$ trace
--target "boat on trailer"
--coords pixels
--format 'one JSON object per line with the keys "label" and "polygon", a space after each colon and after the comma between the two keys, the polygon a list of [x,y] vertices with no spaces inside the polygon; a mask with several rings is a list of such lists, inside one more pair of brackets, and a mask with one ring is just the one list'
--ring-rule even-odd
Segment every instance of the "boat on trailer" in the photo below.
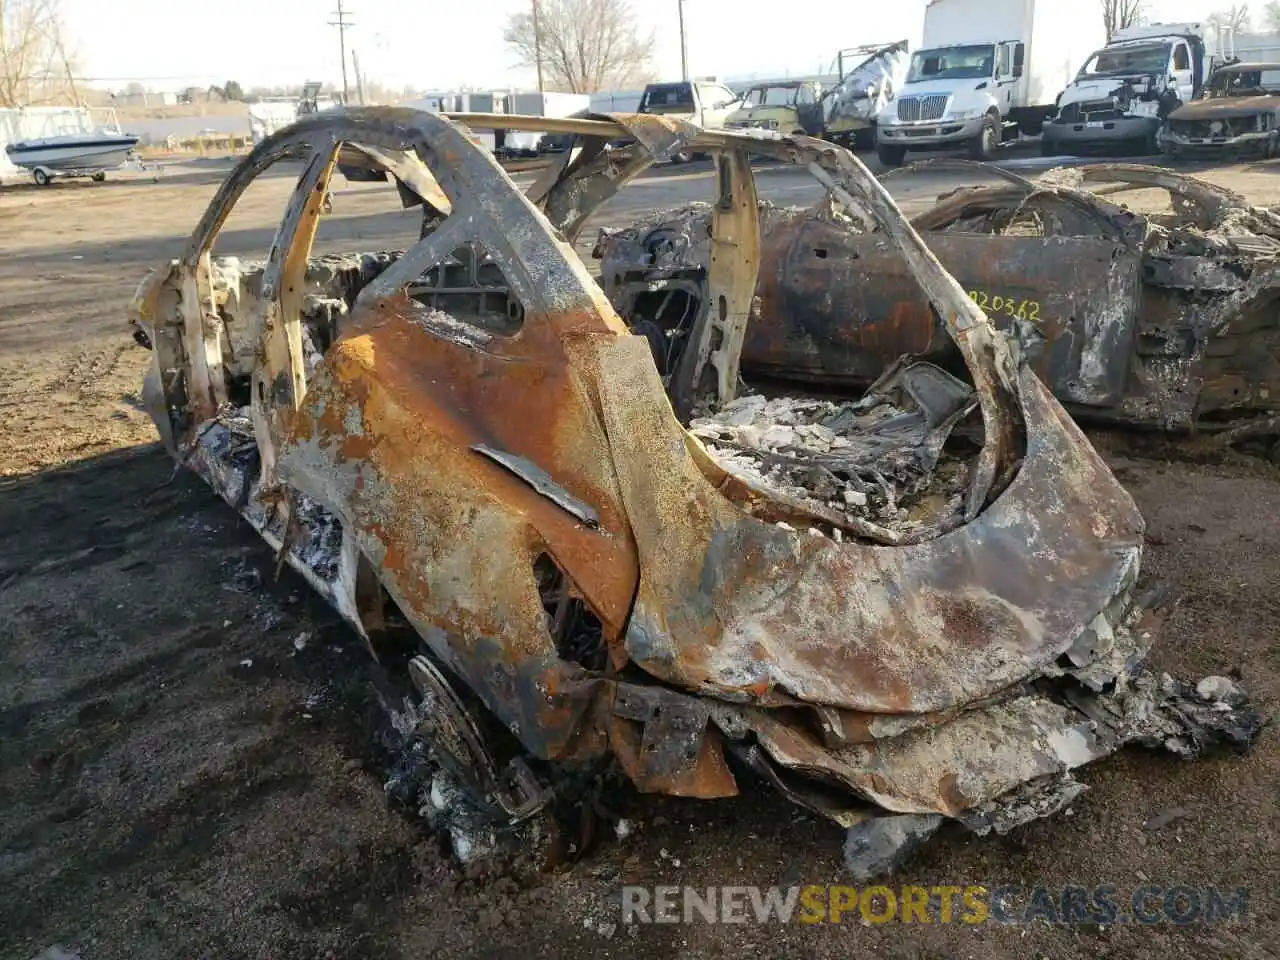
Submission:
{"label": "boat on trailer", "polygon": [[87,177],[100,181],[105,179],[108,170],[120,167],[130,159],[139,137],[118,131],[100,130],[93,133],[69,133],[17,142],[7,145],[5,149],[9,159],[14,165],[31,171],[34,181],[42,187],[56,178]]}

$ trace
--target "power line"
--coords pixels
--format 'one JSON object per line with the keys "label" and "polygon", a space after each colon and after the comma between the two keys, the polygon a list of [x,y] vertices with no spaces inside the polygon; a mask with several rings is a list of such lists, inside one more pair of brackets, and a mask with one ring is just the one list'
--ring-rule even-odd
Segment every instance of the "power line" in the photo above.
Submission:
{"label": "power line", "polygon": [[346,58],[345,32],[347,28],[354,26],[354,22],[348,19],[348,13],[343,6],[343,0],[337,0],[337,10],[333,13],[337,20],[331,21],[327,25],[337,26],[340,40],[340,49],[342,76],[343,96],[344,103],[348,102],[348,84]]}

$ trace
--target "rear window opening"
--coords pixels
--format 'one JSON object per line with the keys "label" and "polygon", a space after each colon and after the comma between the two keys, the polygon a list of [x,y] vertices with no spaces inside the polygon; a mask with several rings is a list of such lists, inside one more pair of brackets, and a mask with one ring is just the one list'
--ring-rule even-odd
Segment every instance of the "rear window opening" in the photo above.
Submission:
{"label": "rear window opening", "polygon": [[696,107],[691,83],[653,84],[644,91],[639,108],[639,112],[644,113],[656,108],[664,109],[679,108],[685,108],[692,110]]}

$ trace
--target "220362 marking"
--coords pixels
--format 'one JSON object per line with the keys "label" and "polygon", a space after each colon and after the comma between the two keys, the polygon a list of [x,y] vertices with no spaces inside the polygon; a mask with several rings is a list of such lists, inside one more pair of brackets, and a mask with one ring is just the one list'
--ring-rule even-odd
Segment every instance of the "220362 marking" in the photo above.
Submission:
{"label": "220362 marking", "polygon": [[1020,300],[1016,298],[990,294],[986,291],[976,289],[968,291],[968,295],[980,308],[989,313],[996,314],[1002,313],[1006,315],[1035,322],[1039,320],[1041,305],[1038,301],[1025,299]]}

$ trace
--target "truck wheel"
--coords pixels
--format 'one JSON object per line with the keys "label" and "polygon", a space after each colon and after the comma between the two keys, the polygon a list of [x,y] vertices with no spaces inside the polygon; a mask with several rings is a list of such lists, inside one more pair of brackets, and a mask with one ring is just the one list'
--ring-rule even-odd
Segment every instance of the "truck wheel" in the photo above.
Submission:
{"label": "truck wheel", "polygon": [[671,162],[674,164],[685,164],[691,162],[694,157],[690,151],[683,150],[676,153],[671,156]]}
{"label": "truck wheel", "polygon": [[1001,132],[998,121],[988,113],[985,119],[981,132],[970,141],[969,152],[971,159],[984,161],[992,159],[996,152],[1001,139]]}
{"label": "truck wheel", "polygon": [[877,155],[880,162],[886,166],[893,167],[899,167],[904,163],[906,154],[906,148],[902,147],[881,144],[877,146]]}

